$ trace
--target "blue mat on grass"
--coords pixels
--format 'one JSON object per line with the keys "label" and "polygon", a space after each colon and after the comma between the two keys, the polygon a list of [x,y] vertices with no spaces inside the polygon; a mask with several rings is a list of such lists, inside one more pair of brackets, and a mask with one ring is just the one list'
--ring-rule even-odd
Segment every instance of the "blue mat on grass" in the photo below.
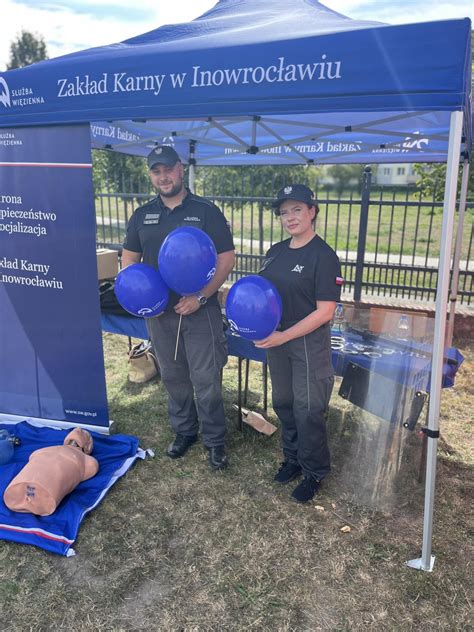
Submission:
{"label": "blue mat on grass", "polygon": [[99,471],[94,477],[79,484],[69,495],[65,497],[51,516],[42,517],[31,514],[10,511],[3,502],[3,495],[7,486],[28,461],[30,454],[37,449],[55,445],[62,445],[65,437],[69,431],[35,426],[25,421],[17,424],[0,424],[0,429],[6,429],[21,440],[21,446],[15,448],[13,459],[8,463],[0,466],[0,539],[38,546],[51,552],[66,556],[70,556],[76,554],[72,546],[76,539],[82,519],[86,514],[97,506],[114,483],[133,465],[137,458],[144,458],[146,453],[138,447],[138,439],[132,436],[119,434],[107,436],[92,432],[94,447],[92,454],[99,462]]}

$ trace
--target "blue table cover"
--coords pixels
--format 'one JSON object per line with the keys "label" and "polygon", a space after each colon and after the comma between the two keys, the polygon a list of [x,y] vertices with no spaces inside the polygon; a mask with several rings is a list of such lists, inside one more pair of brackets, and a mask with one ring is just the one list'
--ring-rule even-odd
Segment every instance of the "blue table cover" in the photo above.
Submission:
{"label": "blue table cover", "polygon": [[[332,334],[333,349],[332,358],[335,374],[342,377],[350,362],[418,390],[429,392],[430,384],[432,347],[428,344],[424,344],[407,341],[391,340],[386,338],[371,336],[369,340],[361,334],[333,329]],[[120,334],[138,338],[148,339],[145,319],[102,313],[102,329],[107,332]],[[227,330],[228,351],[230,355],[266,363],[266,351],[255,347],[252,341],[245,339]],[[464,358],[456,348],[448,348],[446,352],[443,373],[442,388],[454,386],[455,375]]]}

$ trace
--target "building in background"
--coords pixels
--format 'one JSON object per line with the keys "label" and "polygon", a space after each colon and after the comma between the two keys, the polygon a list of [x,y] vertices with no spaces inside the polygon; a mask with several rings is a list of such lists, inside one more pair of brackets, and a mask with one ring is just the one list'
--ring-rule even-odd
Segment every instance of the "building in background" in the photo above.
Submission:
{"label": "building in background", "polygon": [[413,164],[381,164],[377,165],[375,173],[374,183],[378,185],[389,186],[400,186],[415,185],[419,176],[414,171]]}

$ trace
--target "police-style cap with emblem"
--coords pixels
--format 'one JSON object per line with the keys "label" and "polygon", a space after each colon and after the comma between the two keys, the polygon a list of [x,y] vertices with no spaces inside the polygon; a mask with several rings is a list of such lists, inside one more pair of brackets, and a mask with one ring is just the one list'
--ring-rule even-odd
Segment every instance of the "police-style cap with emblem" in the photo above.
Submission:
{"label": "police-style cap with emblem", "polygon": [[272,202],[272,205],[277,215],[279,215],[279,208],[282,202],[289,199],[303,202],[310,206],[316,205],[316,202],[314,198],[314,193],[307,186],[300,184],[296,184],[292,185],[288,185],[280,189],[277,194],[277,199]]}
{"label": "police-style cap with emblem", "polygon": [[165,166],[172,167],[180,160],[179,156],[173,148],[169,146],[157,146],[151,151],[147,157],[147,163],[150,170],[157,164],[164,164]]}

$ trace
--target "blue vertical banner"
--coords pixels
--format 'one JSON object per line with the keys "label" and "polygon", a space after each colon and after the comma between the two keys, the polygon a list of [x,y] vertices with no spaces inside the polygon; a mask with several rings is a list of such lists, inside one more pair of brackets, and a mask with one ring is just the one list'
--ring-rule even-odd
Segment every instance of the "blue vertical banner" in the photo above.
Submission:
{"label": "blue vertical banner", "polygon": [[0,417],[12,416],[79,425],[105,427],[109,426],[102,344],[95,241],[95,217],[90,142],[90,130],[88,125],[0,129]]}

